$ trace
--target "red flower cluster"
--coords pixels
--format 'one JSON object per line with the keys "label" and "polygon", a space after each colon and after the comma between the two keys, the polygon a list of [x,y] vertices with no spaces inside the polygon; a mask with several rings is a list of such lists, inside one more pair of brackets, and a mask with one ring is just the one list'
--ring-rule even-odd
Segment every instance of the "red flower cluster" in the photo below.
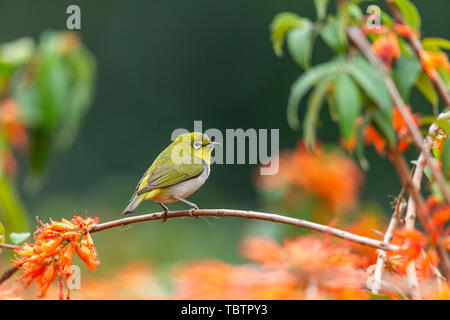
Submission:
{"label": "red flower cluster", "polygon": [[[95,270],[99,263],[92,239],[88,231],[97,223],[97,219],[89,218],[84,218],[74,215],[73,219],[69,221],[63,218],[61,222],[56,222],[51,220],[51,224],[45,224],[41,222],[41,227],[37,228],[34,234],[35,243],[30,244],[26,243],[22,246],[15,249],[15,252],[22,257],[14,261],[13,265],[25,270],[18,280],[23,281],[27,287],[34,280],[40,289],[40,298],[44,297],[52,281],[59,276],[60,286],[60,298],[65,298],[62,290],[63,286],[62,279],[69,279],[72,274],[71,268],[72,264],[72,259],[75,252],[86,264],[90,270]],[[66,297],[69,298],[69,291]]]}
{"label": "red flower cluster", "polygon": [[[393,127],[397,134],[397,148],[401,153],[408,149],[412,141],[411,133],[410,134],[406,123],[397,107],[394,107],[392,116],[393,118]],[[364,129],[364,133],[365,143],[368,145],[373,145],[379,154],[384,154],[386,150],[386,146],[387,144],[385,140],[372,124]],[[410,107],[408,107],[408,111],[411,115],[417,128],[420,124],[420,118],[418,114],[411,113]]]}
{"label": "red flower cluster", "polygon": [[436,75],[437,69],[439,67],[443,68],[448,73],[450,73],[450,64],[448,58],[446,54],[442,52],[430,52],[423,49],[420,53],[420,59],[423,67],[428,76],[432,79],[434,79]]}
{"label": "red flower cluster", "polygon": [[[28,138],[25,127],[20,116],[18,106],[15,100],[10,99],[6,99],[0,102],[0,132],[5,138],[9,145],[22,152],[26,147],[28,143]],[[11,149],[6,146],[1,148],[0,153],[1,170],[10,176],[15,175],[17,167],[15,159]]]}
{"label": "red flower cluster", "polygon": [[262,188],[266,189],[287,188],[286,196],[288,201],[292,202],[304,196],[311,196],[316,197],[326,205],[328,210],[333,212],[345,210],[350,208],[356,203],[359,187],[362,181],[362,176],[357,166],[349,159],[337,152],[327,152],[317,145],[314,149],[314,153],[312,153],[304,146],[302,142],[299,142],[296,149],[292,152],[286,152],[280,155],[279,160],[279,170],[277,174],[258,177],[258,183]]}
{"label": "red flower cluster", "polygon": [[386,67],[390,70],[392,66],[392,62],[400,58],[401,54],[399,45],[397,37],[397,34],[406,37],[416,34],[412,29],[405,25],[396,24],[391,28],[384,26],[380,26],[376,28],[368,28],[365,24],[362,29],[366,34],[371,34],[378,35],[378,38],[374,41],[372,45],[372,49],[385,63]]}
{"label": "red flower cluster", "polygon": [[347,244],[335,244],[315,236],[304,236],[284,241],[282,245],[271,239],[265,238],[253,238],[245,240],[242,246],[242,255],[255,263],[237,266],[214,260],[197,262],[178,267],[175,271],[175,280],[177,287],[174,298],[183,299],[367,299],[369,295],[364,288],[365,278],[364,268],[367,264],[367,260],[362,256],[352,253]]}

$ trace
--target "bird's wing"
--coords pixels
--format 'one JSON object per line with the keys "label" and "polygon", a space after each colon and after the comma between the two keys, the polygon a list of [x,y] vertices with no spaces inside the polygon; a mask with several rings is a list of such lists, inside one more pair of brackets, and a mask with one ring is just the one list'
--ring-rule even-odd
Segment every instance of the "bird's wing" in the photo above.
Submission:
{"label": "bird's wing", "polygon": [[203,160],[202,160],[193,156],[189,155],[181,159],[182,164],[174,164],[170,161],[160,161],[158,165],[149,169],[141,180],[141,182],[138,186],[136,192],[137,195],[159,188],[170,186],[195,177],[201,174],[204,168]]}

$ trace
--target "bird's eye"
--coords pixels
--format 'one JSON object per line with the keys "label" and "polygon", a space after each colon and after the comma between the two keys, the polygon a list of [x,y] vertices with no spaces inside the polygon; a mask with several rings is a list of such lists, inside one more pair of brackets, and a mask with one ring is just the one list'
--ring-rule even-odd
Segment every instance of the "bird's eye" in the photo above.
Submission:
{"label": "bird's eye", "polygon": [[193,145],[194,149],[199,150],[201,148],[202,144],[198,141],[194,141]]}

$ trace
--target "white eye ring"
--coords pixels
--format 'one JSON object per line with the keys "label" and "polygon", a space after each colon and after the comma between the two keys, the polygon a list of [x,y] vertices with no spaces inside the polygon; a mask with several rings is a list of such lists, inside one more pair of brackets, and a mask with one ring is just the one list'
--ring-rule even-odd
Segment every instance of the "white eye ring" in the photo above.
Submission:
{"label": "white eye ring", "polygon": [[199,150],[201,148],[202,144],[198,141],[194,141],[193,145],[194,149]]}

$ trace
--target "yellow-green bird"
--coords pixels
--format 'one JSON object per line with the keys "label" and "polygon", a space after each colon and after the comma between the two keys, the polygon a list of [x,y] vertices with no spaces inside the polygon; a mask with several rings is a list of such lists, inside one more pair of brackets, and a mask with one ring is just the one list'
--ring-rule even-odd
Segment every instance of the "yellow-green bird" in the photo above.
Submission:
{"label": "yellow-green bird", "polygon": [[194,210],[199,210],[197,205],[185,199],[203,185],[210,173],[210,163],[212,151],[216,145],[222,145],[217,142],[212,142],[208,136],[199,132],[192,132],[186,134],[180,135],[176,140],[160,153],[146,172],[139,182],[129,204],[123,212],[123,214],[127,214],[132,213],[141,202],[147,200],[152,200],[160,204],[166,214],[170,210],[163,204],[179,201],[183,202],[191,207],[190,211],[191,215]]}

